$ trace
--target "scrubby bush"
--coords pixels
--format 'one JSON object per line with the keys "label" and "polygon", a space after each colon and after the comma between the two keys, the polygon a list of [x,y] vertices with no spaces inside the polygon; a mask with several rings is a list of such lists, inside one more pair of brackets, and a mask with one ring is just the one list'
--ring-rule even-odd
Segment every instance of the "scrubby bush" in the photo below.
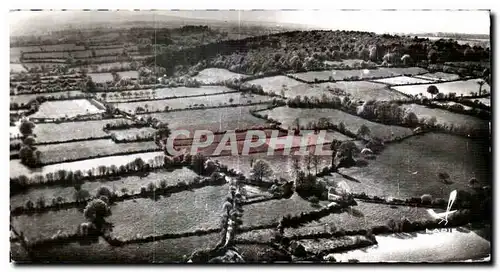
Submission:
{"label": "scrubby bush", "polygon": [[429,194],[425,194],[421,196],[421,203],[424,204],[431,204],[433,199],[432,200],[432,196]]}
{"label": "scrubby bush", "polygon": [[85,218],[94,223],[98,226],[102,226],[103,221],[104,223],[104,218],[112,214],[111,213],[109,206],[103,200],[99,199],[94,199],[88,203],[84,210],[84,214]]}

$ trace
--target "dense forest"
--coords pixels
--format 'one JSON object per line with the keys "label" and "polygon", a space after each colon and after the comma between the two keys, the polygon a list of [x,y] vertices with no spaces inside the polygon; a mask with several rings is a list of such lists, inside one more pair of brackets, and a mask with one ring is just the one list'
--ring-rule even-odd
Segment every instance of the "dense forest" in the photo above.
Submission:
{"label": "dense forest", "polygon": [[280,71],[300,71],[319,70],[325,68],[324,60],[360,59],[378,62],[384,62],[389,65],[409,64],[411,62],[426,64],[444,63],[450,61],[473,61],[488,60],[490,56],[490,49],[476,46],[462,45],[456,41],[449,39],[432,40],[415,37],[391,35],[378,35],[374,33],[350,31],[292,31],[283,33],[251,37],[239,40],[228,40],[188,47],[178,50],[165,50],[149,60],[150,64],[154,63],[164,67],[171,74],[178,71],[186,71],[190,67],[195,65],[219,67],[246,74],[269,73]]}

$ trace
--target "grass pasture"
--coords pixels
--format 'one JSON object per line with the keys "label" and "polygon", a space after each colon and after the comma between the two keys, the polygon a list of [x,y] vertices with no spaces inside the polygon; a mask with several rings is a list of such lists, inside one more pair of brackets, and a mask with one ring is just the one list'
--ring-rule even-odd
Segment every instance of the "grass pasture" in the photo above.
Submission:
{"label": "grass pasture", "polygon": [[84,93],[80,91],[64,91],[60,92],[52,92],[48,93],[32,94],[28,94],[10,95],[10,103],[25,104],[36,98],[40,96],[47,97],[62,98],[80,96],[84,95]]}
{"label": "grass pasture", "polygon": [[219,228],[220,217],[223,212],[223,205],[229,192],[229,187],[226,185],[222,186],[208,186],[190,191],[186,191],[175,193],[156,201],[148,198],[144,199],[129,200],[119,203],[112,207],[112,214],[107,220],[114,223],[114,227],[111,235],[123,239],[130,239],[142,236],[157,235],[169,233],[178,233],[194,231],[200,229]]}
{"label": "grass pasture", "polygon": [[129,123],[132,122],[127,119],[115,119],[111,120],[91,120],[83,122],[66,122],[58,124],[56,123],[40,123],[36,125],[33,131],[36,136],[36,141],[40,143],[55,142],[82,139],[101,137],[108,135],[103,131],[103,127],[107,124],[118,120]]}
{"label": "grass pasture", "polygon": [[145,127],[143,128],[132,128],[128,129],[112,130],[110,132],[111,135],[115,135],[116,139],[119,140],[133,140],[137,139],[137,137],[141,138],[145,138],[150,137],[154,135],[156,131],[154,128],[149,127]]}
{"label": "grass pasture", "polygon": [[[147,176],[142,176],[136,175],[128,176],[117,179],[101,179],[97,181],[87,182],[82,185],[82,189],[88,191],[91,195],[95,195],[100,187],[105,186],[109,188],[118,195],[123,195],[122,189],[125,188],[128,194],[139,193],[142,186],[147,187],[148,183],[152,183],[159,187],[161,180],[166,180],[167,187],[174,185],[182,181],[189,182],[199,175],[187,168],[182,168],[171,171],[164,170],[155,172],[149,172]],[[27,191],[11,196],[10,201],[11,208],[14,208],[25,205],[27,200],[36,201],[39,197],[43,197],[46,201],[47,204],[50,204],[53,198],[61,197],[67,202],[75,200],[74,196],[75,190],[73,187],[50,186],[48,187],[28,189]]]}
{"label": "grass pasture", "polygon": [[75,233],[78,227],[81,223],[86,222],[82,211],[75,209],[62,210],[58,211],[49,211],[44,213],[29,215],[23,215],[12,217],[12,226],[18,231],[23,232],[25,237],[31,242],[38,240],[47,239],[58,233]]}
{"label": "grass pasture", "polygon": [[192,134],[194,130],[206,129],[214,132],[241,129],[249,129],[258,127],[269,126],[269,123],[262,119],[252,116],[249,112],[250,109],[258,109],[258,106],[240,106],[238,107],[232,107],[208,109],[202,109],[185,111],[169,112],[155,113],[144,115],[140,115],[145,118],[148,116],[154,117],[163,122],[167,122],[170,129],[188,129]]}
{"label": "grass pasture", "polygon": [[286,76],[281,76],[276,76],[263,78],[252,80],[246,83],[251,84],[262,86],[264,92],[269,93],[273,92],[279,95],[282,89],[291,89],[298,86],[303,86],[305,89],[307,85],[298,81],[293,79]]}
{"label": "grass pasture", "polygon": [[336,70],[318,71],[314,71],[291,74],[289,76],[293,77],[306,82],[313,83],[317,80],[322,81],[332,81],[330,80],[338,81],[347,80],[353,77],[357,77],[360,79],[368,79],[383,78],[399,76],[404,75],[415,75],[422,74],[427,72],[425,69],[417,67],[397,68],[386,68],[371,69],[345,70]]}
{"label": "grass pasture", "polygon": [[421,78],[416,77],[400,76],[396,76],[398,77],[393,77],[380,79],[372,80],[375,82],[382,83],[390,85],[405,85],[414,84],[427,83],[431,83],[435,81],[433,80],[429,80]]}
{"label": "grass pasture", "polygon": [[111,62],[109,63],[104,63],[94,64],[84,67],[88,69],[89,69],[90,72],[97,72],[101,70],[102,69],[118,69],[116,68],[123,69],[127,69],[131,70],[131,64],[127,62]]}
{"label": "grass pasture", "polygon": [[343,122],[347,130],[356,133],[360,126],[364,124],[370,129],[372,136],[376,136],[387,140],[399,137],[403,137],[413,133],[411,129],[402,127],[385,125],[368,121],[359,117],[334,109],[307,109],[299,108],[279,107],[271,110],[260,112],[263,114],[267,114],[269,117],[282,123],[282,127],[287,128],[294,127],[295,118],[298,118],[300,126],[306,126],[311,121],[318,121],[319,118],[324,117],[329,119],[333,123],[338,125],[341,122]]}
{"label": "grass pasture", "polygon": [[125,91],[109,93],[98,93],[96,95],[101,98],[103,94],[107,95],[106,96],[106,100],[110,102],[126,102],[131,100],[146,99],[159,99],[180,97],[187,96],[212,95],[210,94],[221,94],[229,92],[234,92],[234,90],[228,88],[223,86],[204,86],[197,88],[183,87],[151,89],[145,90]]}
{"label": "grass pasture", "polygon": [[76,99],[74,100],[51,101],[47,101],[41,104],[37,112],[29,116],[31,118],[54,118],[75,117],[79,115],[86,115],[102,113],[106,110],[98,108],[87,99]]}
{"label": "grass pasture", "polygon": [[456,80],[460,79],[460,76],[455,74],[440,72],[436,72],[432,73],[428,73],[416,76],[414,77],[419,78],[426,80],[437,81],[445,81]]}
{"label": "grass pasture", "polygon": [[184,109],[192,107],[196,107],[202,105],[206,107],[211,107],[234,104],[245,104],[265,102],[270,102],[272,98],[266,96],[251,94],[244,95],[240,93],[229,93],[217,95],[194,97],[174,99],[158,100],[135,102],[116,103],[115,106],[121,110],[131,113],[135,112],[137,107],[141,107],[150,111],[163,111],[168,106],[169,110],[176,109]]}
{"label": "grass pasture", "polygon": [[26,68],[21,64],[17,63],[10,63],[10,72],[12,73],[16,73],[27,72]]}
{"label": "grass pasture", "polygon": [[169,239],[152,242],[136,244],[131,244],[120,247],[111,247],[104,239],[99,238],[98,243],[86,244],[74,243],[66,244],[40,249],[34,250],[33,254],[38,258],[52,262],[57,262],[94,263],[108,263],[121,264],[128,263],[132,264],[143,263],[172,263],[185,261],[184,256],[188,257],[196,250],[200,249],[213,248],[219,241],[219,233],[206,235],[185,237],[174,239]]}
{"label": "grass pasture", "polygon": [[157,149],[158,147],[153,141],[149,142],[135,142],[116,144],[111,139],[105,139],[101,140],[95,140],[76,142],[57,144],[41,145],[36,148],[41,152],[41,162],[45,164],[51,163],[49,164],[70,160],[77,160],[97,156],[107,156],[115,154],[113,153],[130,152],[137,152]]}
{"label": "grass pasture", "polygon": [[52,173],[62,169],[69,171],[74,171],[79,170],[83,171],[85,176],[87,174],[87,170],[93,170],[94,175],[97,167],[102,165],[106,166],[117,165],[124,165],[135,160],[137,158],[141,158],[145,161],[153,160],[156,156],[164,156],[164,151],[155,151],[153,152],[146,152],[126,155],[108,156],[99,158],[76,161],[72,162],[52,164],[37,168],[29,168],[23,165],[18,159],[10,160],[10,177],[16,177],[23,175],[30,177],[37,175],[44,175],[48,173]]}
{"label": "grass pasture", "polygon": [[311,206],[311,203],[303,199],[295,193],[291,198],[287,199],[271,200],[263,202],[247,205],[243,207],[244,211],[242,216],[243,226],[257,226],[278,223],[281,218],[286,215],[289,214],[295,215],[301,212],[307,212],[315,210],[315,208]]}
{"label": "grass pasture", "polygon": [[[113,81],[113,77],[111,73],[89,73],[88,76],[90,76],[94,82],[99,83],[103,83]],[[120,76],[121,77],[138,78],[138,74],[139,75],[137,71],[126,71],[122,72],[117,72]]]}
{"label": "grass pasture", "polygon": [[215,68],[208,68],[199,72],[193,79],[194,79],[203,83],[201,84],[213,84],[227,80],[240,79],[246,78],[248,76],[241,74],[235,73],[225,69]]}
{"label": "grass pasture", "polygon": [[303,235],[311,233],[318,233],[329,232],[333,228],[337,230],[353,230],[351,231],[373,228],[371,227],[387,225],[390,220],[398,221],[405,217],[412,221],[432,219],[426,208],[420,208],[404,206],[397,206],[397,208],[393,208],[389,205],[381,204],[367,203],[357,200],[357,206],[352,206],[352,212],[346,212],[338,214],[331,214],[322,218],[317,221],[311,222],[302,227],[296,228],[289,228],[285,229],[285,236],[298,235]]}
{"label": "grass pasture", "polygon": [[[457,81],[433,84],[411,85],[402,86],[398,86],[392,87],[398,91],[399,91],[408,95],[416,95],[421,94],[426,97],[431,98],[431,94],[427,93],[427,88],[432,85],[436,86],[440,93],[447,94],[452,93],[456,93],[456,96],[469,96],[473,93],[478,93],[479,90],[478,79],[469,79],[471,80]],[[485,91],[491,94],[491,87],[487,84],[482,85],[482,95]]]}
{"label": "grass pasture", "polygon": [[434,108],[429,108],[425,106],[416,104],[405,104],[401,106],[403,106],[406,110],[414,112],[419,119],[423,118],[425,119],[429,119],[436,116],[436,123],[448,126],[463,126],[468,127],[474,129],[488,129],[488,121],[484,120],[468,115],[466,115],[450,112],[446,110]]}
{"label": "grass pasture", "polygon": [[[491,170],[489,170],[489,144],[480,141],[452,135],[432,133],[415,136],[398,143],[390,144],[375,160],[369,161],[368,166],[360,168],[354,167],[347,169],[341,169],[340,173],[347,175],[360,182],[345,180],[355,192],[364,192],[369,195],[373,194],[383,197],[393,197],[400,198],[419,197],[424,194],[430,194],[434,197],[438,197],[447,199],[451,191],[457,189],[467,190],[469,178],[476,177],[481,184],[488,184],[491,177]],[[446,184],[440,181],[437,174],[442,172],[449,173],[452,184]],[[328,183],[343,180],[339,176],[330,178]]]}
{"label": "grass pasture", "polygon": [[64,63],[55,63],[39,61],[37,62],[23,63],[23,66],[27,68],[25,69],[39,69],[42,67],[44,67],[48,69],[52,69],[56,67],[64,65]]}
{"label": "grass pasture", "polygon": [[485,97],[487,98],[483,98],[469,99],[472,101],[478,100],[479,102],[480,103],[481,103],[489,107],[491,107],[491,99],[492,101],[491,97]]}
{"label": "grass pasture", "polygon": [[329,89],[340,89],[344,91],[349,95],[351,100],[358,101],[366,101],[371,100],[384,101],[405,99],[407,97],[402,94],[389,89],[386,85],[382,84],[365,81],[338,81],[340,82],[328,83],[321,83],[316,86],[326,91]]}

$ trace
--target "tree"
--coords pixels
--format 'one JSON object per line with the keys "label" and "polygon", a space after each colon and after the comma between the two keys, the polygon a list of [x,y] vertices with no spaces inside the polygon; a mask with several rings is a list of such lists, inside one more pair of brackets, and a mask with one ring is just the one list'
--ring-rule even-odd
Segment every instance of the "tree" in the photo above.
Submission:
{"label": "tree", "polygon": [[404,116],[403,119],[405,124],[409,126],[414,126],[418,125],[418,118],[414,112],[408,111],[407,111]]}
{"label": "tree", "polygon": [[346,141],[348,142],[343,142],[338,148],[338,150],[336,156],[336,157],[339,161],[335,168],[344,167],[348,167],[354,164],[355,162],[353,158],[354,152],[357,148],[354,142],[352,141]]}
{"label": "tree", "polygon": [[199,153],[196,154],[196,155],[192,157],[191,162],[191,166],[192,170],[199,174],[203,174],[204,173],[204,169],[205,161],[207,160],[205,156],[203,154]]}
{"label": "tree", "polygon": [[474,188],[479,184],[477,179],[474,177],[470,179],[469,182],[469,186],[473,187]]}
{"label": "tree", "polygon": [[439,92],[438,88],[434,85],[430,85],[427,89],[427,91],[430,95],[431,93],[432,98],[434,98],[434,95],[438,94]]}
{"label": "tree", "polygon": [[330,147],[330,148],[332,151],[332,156],[331,165],[333,169],[337,169],[335,167],[334,161],[335,159],[339,148],[342,143],[341,141],[334,139],[331,144]]}
{"label": "tree", "polygon": [[480,86],[479,87],[478,95],[481,96],[482,88],[482,87],[485,83],[485,81],[481,80],[480,80],[476,83]]}
{"label": "tree", "polygon": [[342,122],[340,122],[338,126],[338,128],[339,132],[344,133],[346,131],[345,124]]}
{"label": "tree", "polygon": [[81,189],[76,189],[75,194],[74,192],[74,197],[76,201],[79,201],[77,202],[88,200],[86,199],[90,198],[90,194],[87,190]]}
{"label": "tree", "polygon": [[366,136],[368,136],[369,138],[370,130],[365,124],[362,124],[359,128],[357,132],[358,137],[363,138]]}
{"label": "tree", "polygon": [[318,173],[318,168],[321,162],[321,157],[318,155],[312,155],[312,163],[314,167],[315,171],[316,176]]}
{"label": "tree", "polygon": [[25,137],[32,134],[34,129],[35,125],[33,122],[29,121],[22,121],[20,125],[19,130]]}
{"label": "tree", "polygon": [[157,132],[156,133],[157,137],[161,140],[168,138],[171,133],[170,129],[169,128],[167,123],[160,123],[157,128]]}
{"label": "tree", "polygon": [[263,178],[266,178],[272,175],[273,171],[267,161],[258,159],[254,164],[252,168],[251,173],[252,178],[253,178],[261,182]]}
{"label": "tree", "polygon": [[297,177],[298,173],[300,172],[301,168],[300,162],[298,158],[293,158],[292,167],[292,171],[295,177]]}
{"label": "tree", "polygon": [[23,144],[31,147],[32,146],[35,144],[35,138],[31,136],[27,136],[23,141]]}
{"label": "tree", "polygon": [[101,196],[106,196],[110,200],[113,195],[112,191],[107,187],[105,186],[101,186],[98,190],[96,194],[96,196],[97,198]]}
{"label": "tree", "polygon": [[429,62],[433,64],[437,62],[438,55],[436,51],[437,50],[431,49],[428,53],[427,57],[428,57]]}
{"label": "tree", "polygon": [[111,215],[111,213],[110,209],[107,204],[103,201],[99,199],[95,199],[89,202],[84,210],[84,214],[85,218],[94,223],[100,230],[100,228],[104,222],[104,218],[110,215]]}

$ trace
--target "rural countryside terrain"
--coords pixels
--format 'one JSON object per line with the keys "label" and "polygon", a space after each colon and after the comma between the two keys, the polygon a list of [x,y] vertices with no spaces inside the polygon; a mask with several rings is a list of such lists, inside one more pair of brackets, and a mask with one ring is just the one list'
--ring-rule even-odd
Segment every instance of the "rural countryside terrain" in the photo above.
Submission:
{"label": "rural countryside terrain", "polygon": [[[489,261],[491,252],[491,112],[490,35],[394,35],[342,30],[307,30],[263,25],[179,21],[167,23],[132,21],[126,24],[96,24],[25,35],[10,34],[10,259],[17,263],[159,263],[422,262]],[[251,149],[248,155],[234,155],[227,150],[215,155],[213,149],[224,140],[225,132],[235,132],[238,151],[251,140],[246,132],[258,130],[268,137],[266,144]],[[205,130],[214,133],[213,145],[198,148],[196,154],[172,154],[166,147],[169,137],[182,128],[190,135],[174,139],[175,150],[190,149],[196,143],[196,131]],[[267,154],[272,140],[294,138],[290,155],[283,149]],[[299,140],[308,131],[326,131],[325,142],[305,143]],[[318,155],[312,152],[316,147],[331,151],[331,155]],[[293,154],[304,147],[308,155]],[[457,193],[450,208],[450,194]]]}

